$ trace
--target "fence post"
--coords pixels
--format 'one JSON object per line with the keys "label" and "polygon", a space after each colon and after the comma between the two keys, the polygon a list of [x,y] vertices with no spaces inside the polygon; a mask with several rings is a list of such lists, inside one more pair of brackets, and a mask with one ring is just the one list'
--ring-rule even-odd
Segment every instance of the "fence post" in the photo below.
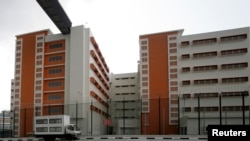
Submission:
{"label": "fence post", "polygon": [[198,133],[200,136],[200,95],[198,95]]}
{"label": "fence post", "polygon": [[180,95],[178,93],[178,122],[179,134],[182,132],[179,130],[181,130],[180,125]]}
{"label": "fence post", "polygon": [[4,139],[5,128],[4,130],[5,126],[4,128],[5,116],[5,111],[3,111],[3,121],[2,119],[3,122],[2,129],[3,127],[2,132],[2,136]]}
{"label": "fence post", "polygon": [[93,115],[92,111],[93,113],[92,107],[93,109],[92,101],[91,99],[91,109],[90,107],[91,113],[91,133],[90,133],[92,137],[93,128],[92,130],[93,123],[92,119]]}
{"label": "fence post", "polygon": [[78,102],[76,100],[76,126],[78,126]]}
{"label": "fence post", "polygon": [[13,124],[11,130],[11,137],[14,137],[15,135],[15,107],[13,110],[13,116],[12,114],[13,120],[12,118],[13,121],[12,122]]}
{"label": "fence post", "polygon": [[222,110],[221,107],[222,109],[221,100],[221,94],[219,94],[219,113],[220,121],[220,125],[222,125]]}
{"label": "fence post", "polygon": [[124,127],[123,131],[123,135],[125,135],[125,98],[123,98],[123,129]]}
{"label": "fence post", "polygon": [[160,109],[161,101],[160,100],[161,96],[159,96],[158,105],[158,113],[159,111],[158,117],[159,115],[158,120],[158,124],[159,128],[158,126],[159,134],[161,134],[161,122],[160,115],[160,111],[161,107]]}
{"label": "fence post", "polygon": [[142,117],[143,119],[142,115],[143,117],[142,110],[142,98],[141,96],[140,103],[141,115],[141,136],[143,134],[142,129],[143,131],[143,122]]}
{"label": "fence post", "polygon": [[244,96],[246,92],[246,91],[242,93],[242,113],[243,119],[242,117],[243,121],[243,125],[245,125],[245,105]]}

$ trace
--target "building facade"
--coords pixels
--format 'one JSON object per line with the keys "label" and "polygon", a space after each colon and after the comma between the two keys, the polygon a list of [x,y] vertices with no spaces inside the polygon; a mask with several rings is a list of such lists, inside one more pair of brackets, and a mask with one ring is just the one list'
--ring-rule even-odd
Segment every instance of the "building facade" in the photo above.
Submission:
{"label": "building facade", "polygon": [[249,94],[250,84],[249,79],[250,73],[249,62],[250,58],[249,47],[250,47],[249,40],[249,27],[244,27],[242,28],[232,29],[199,34],[181,36],[177,45],[178,51],[178,55],[177,59],[178,65],[178,92],[180,95],[180,112],[181,122],[180,126],[183,134],[207,134],[206,128],[208,124],[240,124],[238,125],[249,124],[249,113],[250,99]]}
{"label": "building facade", "polygon": [[63,114],[70,115],[72,122],[75,122],[82,130],[82,135],[97,135],[106,132],[103,128],[102,120],[108,116],[107,109],[108,106],[107,101],[109,98],[108,92],[109,88],[109,69],[97,43],[89,28],[85,28],[84,26],[71,27],[69,34],[54,34],[49,30],[43,30],[30,33],[21,34],[16,36],[16,48],[15,65],[13,102],[11,109],[13,113],[14,133],[15,136],[27,136],[33,133],[33,120],[34,116]]}
{"label": "building facade", "polygon": [[140,98],[138,85],[139,83],[138,77],[138,73],[136,72],[134,73],[133,73],[111,74],[110,79],[110,105],[109,112],[111,116],[111,118],[112,124],[110,125],[112,132],[110,130],[110,134],[123,135],[127,134],[128,135],[136,135],[140,134],[140,127],[141,122],[140,117],[141,117],[140,108]]}
{"label": "building facade", "polygon": [[175,133],[186,134],[206,134],[206,128],[208,124],[249,124],[250,115],[249,106],[249,74],[249,27],[240,28],[190,35],[182,35],[183,30],[179,30],[143,35],[139,36],[140,50],[140,90],[142,102],[142,134],[171,134]]}
{"label": "building facade", "polygon": [[172,59],[177,57],[177,50],[176,45],[178,41],[178,37],[182,34],[182,30],[173,31],[143,35],[139,36],[140,52],[140,65],[139,69],[140,77],[140,89],[142,104],[142,134],[174,134],[178,133],[178,91],[177,87],[178,77],[177,78],[178,72],[176,71],[178,68],[177,61]]}
{"label": "building facade", "polygon": [[1,111],[0,116],[0,138],[9,137],[13,136],[12,135],[11,125],[10,118],[10,111]]}

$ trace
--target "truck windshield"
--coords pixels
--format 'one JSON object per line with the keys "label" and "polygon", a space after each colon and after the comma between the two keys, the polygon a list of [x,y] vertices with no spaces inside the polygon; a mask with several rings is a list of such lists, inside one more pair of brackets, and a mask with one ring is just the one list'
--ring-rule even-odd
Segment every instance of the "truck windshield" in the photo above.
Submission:
{"label": "truck windshield", "polygon": [[74,128],[72,125],[68,125],[67,128],[68,130],[72,130],[73,132]]}
{"label": "truck windshield", "polygon": [[76,125],[74,125],[74,127],[76,131],[80,131],[80,128]]}
{"label": "truck windshield", "polygon": [[73,130],[71,131],[77,130],[75,131],[80,131],[80,128],[78,126],[74,125],[68,125],[67,128],[69,130]]}

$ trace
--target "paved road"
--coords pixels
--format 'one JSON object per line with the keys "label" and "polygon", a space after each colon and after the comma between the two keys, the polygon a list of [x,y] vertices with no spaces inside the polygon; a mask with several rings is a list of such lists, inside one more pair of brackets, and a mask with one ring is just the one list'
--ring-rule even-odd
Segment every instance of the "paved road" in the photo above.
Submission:
{"label": "paved road", "polygon": [[[207,141],[207,136],[198,136],[192,135],[194,136],[180,135],[166,135],[162,136],[158,135],[142,136],[135,136],[137,135],[130,136],[126,135],[128,136],[86,136],[79,138],[81,139],[76,141],[80,141],[117,141],[132,141],[130,140],[137,141]],[[0,138],[0,141],[43,141],[43,139],[31,138]]]}

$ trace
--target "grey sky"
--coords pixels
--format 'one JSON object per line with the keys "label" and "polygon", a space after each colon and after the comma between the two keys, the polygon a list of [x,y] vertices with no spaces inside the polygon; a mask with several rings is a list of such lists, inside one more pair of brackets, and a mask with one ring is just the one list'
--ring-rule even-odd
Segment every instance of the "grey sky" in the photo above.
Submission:
{"label": "grey sky", "polygon": [[[90,28],[98,43],[105,59],[112,73],[124,73],[137,71],[137,62],[139,59],[139,35],[178,29],[184,29],[184,34],[192,34],[220,30],[250,26],[250,15],[249,0],[59,0],[72,22],[73,26],[79,25],[83,24]],[[14,75],[15,34],[16,35],[43,29],[51,29],[53,33],[59,33],[59,31],[35,0],[0,0],[0,63],[1,67],[0,80],[0,84],[1,88],[0,93],[0,111],[5,110],[9,110],[10,106],[10,83]]]}

